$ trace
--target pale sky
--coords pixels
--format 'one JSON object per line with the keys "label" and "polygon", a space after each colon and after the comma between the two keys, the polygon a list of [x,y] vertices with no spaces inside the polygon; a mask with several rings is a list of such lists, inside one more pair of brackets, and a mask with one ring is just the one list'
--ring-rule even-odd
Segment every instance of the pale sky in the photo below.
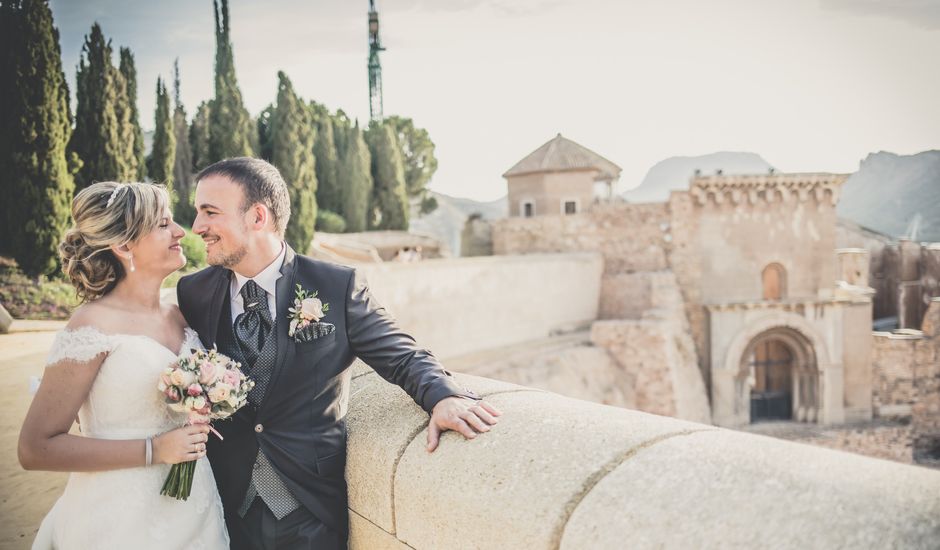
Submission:
{"label": "pale sky", "polygon": [[[377,0],[381,26],[385,113],[406,116],[427,129],[435,143],[439,166],[430,188],[451,195],[491,201],[507,192],[502,172],[559,132],[622,166],[621,189],[638,185],[651,165],[668,157],[727,151],[755,151],[780,170],[852,172],[868,153],[883,150],[905,155],[940,147],[940,0]],[[273,0],[269,1],[231,0],[230,10],[237,77],[248,109],[254,116],[276,98],[276,71],[285,70],[300,95],[342,110],[364,122],[368,119],[366,0]],[[214,35],[211,0],[51,0],[55,22],[60,30],[64,65],[74,101],[74,75],[84,35],[96,19],[115,46],[130,46],[137,58],[141,125],[152,129],[156,75],[171,76],[173,58],[180,57],[183,101],[191,117],[198,103],[213,96]]]}

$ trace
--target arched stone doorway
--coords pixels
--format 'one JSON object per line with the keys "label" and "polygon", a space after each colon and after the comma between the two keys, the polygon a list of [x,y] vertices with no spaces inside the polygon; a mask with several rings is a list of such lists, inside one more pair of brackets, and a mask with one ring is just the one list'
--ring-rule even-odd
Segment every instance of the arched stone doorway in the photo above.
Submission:
{"label": "arched stone doorway", "polygon": [[798,332],[788,327],[771,328],[754,337],[742,353],[737,381],[743,392],[749,392],[749,415],[751,423],[766,420],[793,420],[809,422],[817,422],[819,409],[819,376],[815,354],[811,342]]}

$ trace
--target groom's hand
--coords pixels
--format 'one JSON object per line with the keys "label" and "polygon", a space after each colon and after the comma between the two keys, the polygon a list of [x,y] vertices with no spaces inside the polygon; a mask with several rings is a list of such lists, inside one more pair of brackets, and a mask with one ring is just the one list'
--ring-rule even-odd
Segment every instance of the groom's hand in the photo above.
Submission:
{"label": "groom's hand", "polygon": [[434,406],[428,427],[427,444],[427,452],[432,452],[437,448],[441,433],[448,430],[453,430],[458,432],[468,439],[474,439],[478,433],[483,433],[490,430],[489,426],[498,423],[497,417],[502,414],[499,410],[484,401],[478,401],[461,397],[453,396],[443,399]]}

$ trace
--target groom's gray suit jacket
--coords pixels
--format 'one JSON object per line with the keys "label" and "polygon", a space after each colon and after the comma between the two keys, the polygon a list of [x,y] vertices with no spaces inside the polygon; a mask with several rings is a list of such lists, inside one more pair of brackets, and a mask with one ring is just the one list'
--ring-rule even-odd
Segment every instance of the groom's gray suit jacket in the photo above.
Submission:
{"label": "groom's gray suit jacket", "polygon": [[[375,301],[364,281],[358,277],[353,269],[297,255],[288,247],[276,288],[277,361],[260,408],[244,407],[230,419],[213,423],[225,440],[211,436],[207,451],[227,514],[239,509],[245,497],[259,445],[298,501],[331,529],[348,534],[347,489],[344,474],[346,458],[346,428],[344,415],[348,404],[351,362],[358,356],[385,379],[400,386],[428,413],[440,399],[454,395],[476,398],[474,394],[458,386],[433,355],[398,327],[394,319]],[[197,331],[203,344],[210,349],[218,343],[220,327],[231,326],[231,319],[220,319],[224,311],[229,311],[231,271],[215,265],[181,279],[177,286],[178,303],[189,325]],[[336,325],[332,334],[300,344],[288,336],[288,308],[292,306],[296,284],[309,292],[318,291],[318,298],[330,308],[321,321]]]}

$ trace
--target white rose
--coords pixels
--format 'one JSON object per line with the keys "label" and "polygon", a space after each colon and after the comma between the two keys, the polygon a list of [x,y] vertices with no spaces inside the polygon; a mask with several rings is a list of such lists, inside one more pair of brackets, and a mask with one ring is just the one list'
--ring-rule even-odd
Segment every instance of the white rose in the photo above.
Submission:
{"label": "white rose", "polygon": [[183,384],[181,385],[185,388],[187,388],[198,381],[198,378],[196,374],[190,371],[182,371]]}
{"label": "white rose", "polygon": [[204,396],[199,396],[194,398],[192,406],[193,410],[200,410],[206,406],[206,400]]}
{"label": "white rose", "polygon": [[213,403],[220,403],[227,400],[232,389],[228,384],[222,383],[218,383],[208,393],[209,400]]}
{"label": "white rose", "polygon": [[301,314],[306,319],[311,319],[314,321],[319,321],[324,315],[322,308],[322,302],[317,298],[307,298],[302,301],[301,308]]}
{"label": "white rose", "polygon": [[[176,369],[170,374],[169,378],[171,383],[175,386],[184,386],[185,376],[185,372],[181,369]],[[188,386],[188,384],[185,385]]]}

